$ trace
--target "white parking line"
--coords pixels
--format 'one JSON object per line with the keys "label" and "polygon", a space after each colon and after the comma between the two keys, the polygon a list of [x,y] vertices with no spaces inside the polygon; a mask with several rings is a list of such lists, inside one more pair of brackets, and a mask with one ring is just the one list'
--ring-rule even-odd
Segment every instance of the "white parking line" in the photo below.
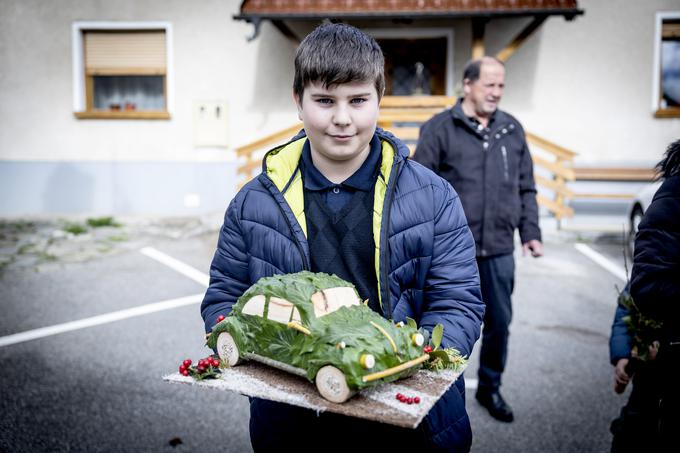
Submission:
{"label": "white parking line", "polygon": [[[112,322],[156,312],[198,303],[202,301],[204,293],[158,302],[83,319],[9,335],[0,338],[0,347],[6,346],[67,332]],[[141,253],[167,266],[193,280],[207,287],[209,283],[209,276],[178,260],[151,247],[145,247],[140,250]]]}
{"label": "white parking line", "polygon": [[612,274],[625,282],[628,282],[628,276],[625,270],[585,244],[581,243],[577,243],[573,245],[577,250],[589,258],[597,264]]}
{"label": "white parking line", "polygon": [[206,287],[209,285],[209,276],[182,262],[151,247],[143,247],[139,252],[167,266]]}
{"label": "white parking line", "polygon": [[0,347],[6,346],[54,335],[112,322],[156,312],[198,303],[202,301],[204,293],[193,295],[149,304],[74,321],[64,323],[23,332],[2,337],[0,337]]}

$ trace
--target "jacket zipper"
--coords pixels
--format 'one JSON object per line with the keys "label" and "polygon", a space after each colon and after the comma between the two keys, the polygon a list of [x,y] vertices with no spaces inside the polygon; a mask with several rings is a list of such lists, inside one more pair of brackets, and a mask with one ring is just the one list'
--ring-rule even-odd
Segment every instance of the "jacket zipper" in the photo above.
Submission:
{"label": "jacket zipper", "polygon": [[504,168],[504,176],[506,181],[510,180],[509,179],[509,169],[508,164],[506,147],[502,146],[501,150],[502,152]]}
{"label": "jacket zipper", "polygon": [[385,257],[389,257],[389,247],[388,234],[390,219],[390,215],[392,200],[396,186],[396,182],[400,171],[401,165],[403,161],[399,161],[395,166],[391,175],[385,202],[385,209],[383,213],[383,226],[380,239],[383,244],[381,248],[381,256],[379,261],[381,277],[380,281],[385,290],[381,289],[383,307],[383,313],[387,319],[392,319],[392,309],[389,294],[389,282],[388,284],[389,273],[388,266],[383,264]]}

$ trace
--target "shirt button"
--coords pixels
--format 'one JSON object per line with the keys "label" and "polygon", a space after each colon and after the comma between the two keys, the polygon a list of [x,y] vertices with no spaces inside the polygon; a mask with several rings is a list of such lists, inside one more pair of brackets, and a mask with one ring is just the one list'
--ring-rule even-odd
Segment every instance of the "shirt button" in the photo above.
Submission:
{"label": "shirt button", "polygon": [[333,187],[332,191],[333,191],[334,194],[338,194],[340,193],[340,189],[337,187]]}
{"label": "shirt button", "polygon": [[500,134],[496,134],[495,137],[496,139],[500,139],[501,135],[500,137]]}
{"label": "shirt button", "polygon": [[503,128],[505,129],[502,129],[502,133],[505,134],[507,133],[507,129]]}
{"label": "shirt button", "polygon": [[488,135],[484,135],[484,140],[488,140],[489,138],[489,136]]}
{"label": "shirt button", "polygon": [[484,142],[483,145],[484,149],[487,149],[489,145],[488,142]]}
{"label": "shirt button", "polygon": [[483,129],[483,125],[479,124],[478,124],[477,128],[478,130],[482,130]]}

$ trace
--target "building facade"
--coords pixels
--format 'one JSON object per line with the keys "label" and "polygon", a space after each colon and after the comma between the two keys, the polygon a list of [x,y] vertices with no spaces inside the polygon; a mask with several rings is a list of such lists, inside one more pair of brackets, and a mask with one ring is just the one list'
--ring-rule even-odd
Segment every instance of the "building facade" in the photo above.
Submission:
{"label": "building facade", "polygon": [[[190,2],[175,0],[62,1],[0,0],[0,198],[0,216],[79,214],[96,215],[111,214],[190,215],[223,211],[238,188],[236,148],[297,123],[297,115],[292,98],[293,59],[297,40],[320,23],[317,19],[285,21],[286,27],[265,19],[257,26],[235,19],[247,4],[234,0]],[[580,0],[577,7],[584,12],[567,21],[559,15],[549,17],[507,60],[506,94],[500,106],[518,117],[528,130],[578,153],[577,164],[596,166],[653,166],[670,142],[680,137],[680,116],[664,94],[673,84],[675,58],[663,55],[664,43],[676,39],[662,27],[680,20],[677,0],[615,1]],[[389,92],[395,95],[457,94],[462,67],[472,54],[475,21],[467,17],[383,18],[346,20],[376,36],[388,55]],[[484,47],[488,55],[500,51],[533,20],[529,16],[494,16],[485,24]]]}

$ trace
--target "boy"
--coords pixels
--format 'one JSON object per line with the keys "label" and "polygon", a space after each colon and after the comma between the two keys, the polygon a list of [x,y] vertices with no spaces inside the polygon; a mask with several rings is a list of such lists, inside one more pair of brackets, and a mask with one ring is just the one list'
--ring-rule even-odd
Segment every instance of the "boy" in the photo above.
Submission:
{"label": "boy", "polygon": [[[296,52],[293,94],[304,129],[288,143],[266,153],[262,174],[245,186],[228,207],[211,270],[211,283],[200,309],[208,332],[219,315],[227,315],[237,298],[261,277],[304,270],[332,273],[353,283],[361,296],[378,313],[397,322],[410,317],[429,330],[439,323],[444,325],[443,347],[454,347],[467,356],[479,335],[484,310],[475,258],[475,246],[458,198],[450,184],[411,160],[406,146],[389,133],[376,129],[380,99],[384,91],[384,59],[377,42],[357,29],[343,24],[322,25],[305,38]],[[433,408],[418,429],[411,430],[330,414],[317,415],[314,411],[258,399],[251,399],[250,435],[255,452],[289,447],[351,449],[416,447],[429,450],[468,451],[472,436],[464,402],[464,381],[460,378]]]}

